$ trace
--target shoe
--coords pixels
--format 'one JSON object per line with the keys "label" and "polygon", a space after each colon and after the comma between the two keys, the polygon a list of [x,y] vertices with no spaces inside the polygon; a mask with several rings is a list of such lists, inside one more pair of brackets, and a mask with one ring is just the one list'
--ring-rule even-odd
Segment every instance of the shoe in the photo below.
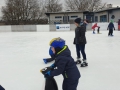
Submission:
{"label": "shoe", "polygon": [[74,62],[77,64],[81,64],[81,59],[77,57],[77,61]]}
{"label": "shoe", "polygon": [[82,61],[78,60],[74,63],[79,64],[81,64],[81,62]]}
{"label": "shoe", "polygon": [[82,61],[84,62],[81,64],[81,67],[85,67],[89,65],[88,64],[86,61]]}

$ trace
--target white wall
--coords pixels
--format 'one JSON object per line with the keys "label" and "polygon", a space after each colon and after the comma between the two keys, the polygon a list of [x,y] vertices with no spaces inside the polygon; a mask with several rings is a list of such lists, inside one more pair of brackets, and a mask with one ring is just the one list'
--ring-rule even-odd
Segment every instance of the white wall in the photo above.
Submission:
{"label": "white wall", "polygon": [[51,26],[47,25],[36,25],[37,29],[37,32],[43,32],[46,31],[44,32],[50,31],[50,28],[49,27]]}
{"label": "white wall", "polygon": [[[100,30],[105,30],[103,31],[107,30],[108,24],[110,23],[105,22],[107,23],[97,23],[98,26],[100,26]],[[118,23],[114,23],[115,29],[118,30]],[[94,24],[96,23],[92,23],[92,27]],[[96,27],[96,29],[97,29],[97,28]]]}
{"label": "white wall", "polygon": [[13,32],[36,32],[36,25],[12,25],[11,27]]}
{"label": "white wall", "polygon": [[4,26],[0,26],[0,32],[11,32],[11,25],[6,25]]}

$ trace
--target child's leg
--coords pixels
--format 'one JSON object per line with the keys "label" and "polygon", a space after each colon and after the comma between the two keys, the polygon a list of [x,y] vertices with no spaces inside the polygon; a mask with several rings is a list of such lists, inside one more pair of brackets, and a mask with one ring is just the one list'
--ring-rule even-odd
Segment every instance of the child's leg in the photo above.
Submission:
{"label": "child's leg", "polygon": [[86,60],[86,56],[85,49],[85,43],[84,45],[80,45],[80,50],[82,54],[83,58],[83,60]]}
{"label": "child's leg", "polygon": [[110,30],[109,28],[108,37],[110,34]]}
{"label": "child's leg", "polygon": [[85,67],[89,65],[88,64],[86,58],[85,47],[85,43],[84,45],[80,45],[80,49],[83,57],[83,64],[82,62],[81,67]]}
{"label": "child's leg", "polygon": [[112,35],[112,29],[110,29],[110,35]]}
{"label": "child's leg", "polygon": [[95,34],[95,29],[93,29],[93,34]]}
{"label": "child's leg", "polygon": [[81,58],[80,55],[80,49],[79,44],[76,44],[76,48],[77,58]]}
{"label": "child's leg", "polygon": [[76,64],[80,64],[81,62],[80,57],[81,59],[80,54],[80,47],[77,43],[76,45],[76,49],[77,57],[77,61],[75,61]]}
{"label": "child's leg", "polygon": [[113,29],[111,29],[111,36],[113,36]]}
{"label": "child's leg", "polygon": [[98,32],[99,34],[99,29],[100,29],[98,26]]}

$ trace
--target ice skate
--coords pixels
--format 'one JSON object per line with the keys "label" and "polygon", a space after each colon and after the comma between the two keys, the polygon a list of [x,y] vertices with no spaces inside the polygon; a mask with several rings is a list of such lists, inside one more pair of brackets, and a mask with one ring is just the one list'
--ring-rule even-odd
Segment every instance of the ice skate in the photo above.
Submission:
{"label": "ice skate", "polygon": [[78,60],[74,62],[77,64],[81,64],[81,59],[79,58],[76,59]]}
{"label": "ice skate", "polygon": [[88,64],[87,61],[83,61],[83,64],[82,62],[81,67],[85,67],[89,65]]}

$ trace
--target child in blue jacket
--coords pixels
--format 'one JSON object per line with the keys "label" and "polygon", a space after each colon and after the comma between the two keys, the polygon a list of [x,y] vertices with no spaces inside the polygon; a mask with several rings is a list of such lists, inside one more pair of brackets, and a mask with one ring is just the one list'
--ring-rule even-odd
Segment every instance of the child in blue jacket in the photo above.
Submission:
{"label": "child in blue jacket", "polygon": [[108,26],[107,31],[109,29],[108,37],[109,36],[113,36],[113,28],[115,31],[115,29],[112,19]]}
{"label": "child in blue jacket", "polygon": [[55,69],[51,70],[49,68],[44,71],[44,74],[46,78],[48,77],[52,77],[57,76],[61,74],[62,74],[64,79],[63,82],[62,86],[63,90],[77,90],[77,86],[79,81],[80,76],[81,76],[79,71],[77,67],[75,61],[74,63],[74,59],[71,57],[71,53],[67,45],[65,45],[65,40],[64,40],[59,37],[60,38],[55,38],[50,41],[51,50],[52,50],[55,55],[55,63],[52,65],[50,66]]}

